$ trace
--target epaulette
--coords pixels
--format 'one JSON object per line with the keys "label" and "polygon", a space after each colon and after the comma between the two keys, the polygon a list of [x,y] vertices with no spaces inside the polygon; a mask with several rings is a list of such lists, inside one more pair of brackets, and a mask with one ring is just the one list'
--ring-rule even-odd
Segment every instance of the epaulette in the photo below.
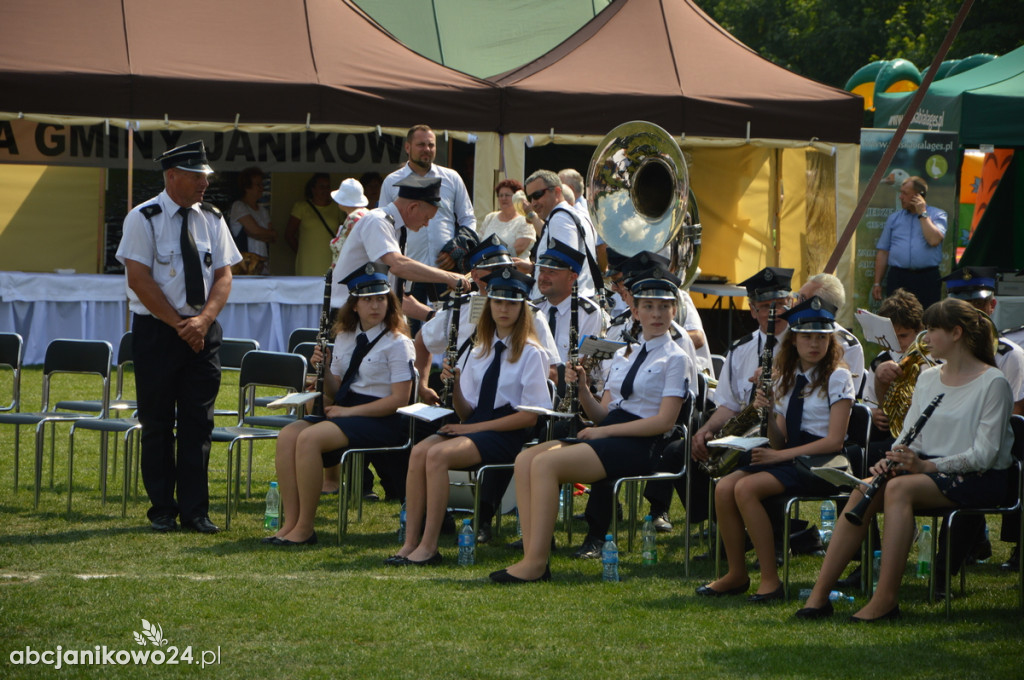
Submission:
{"label": "epaulette", "polygon": [[670,325],[669,331],[671,339],[679,339],[682,335],[681,331],[674,325]]}
{"label": "epaulette", "polygon": [[534,301],[527,301],[527,305],[531,310],[536,311],[534,312],[539,311],[539,306],[538,304],[533,302]]}
{"label": "epaulette", "polygon": [[145,217],[150,220],[154,217],[162,212],[162,209],[160,205],[156,203],[149,205],[144,207],[140,209],[141,214]]}
{"label": "epaulette", "polygon": [[533,304],[538,306],[544,302],[547,299],[543,296],[537,298],[530,301]]}
{"label": "epaulette", "polygon": [[632,311],[628,308],[617,315],[611,320],[610,325],[619,325],[627,321],[632,318]]}
{"label": "epaulette", "polygon": [[744,344],[750,341],[755,337],[755,333],[750,333],[734,341],[730,347],[730,351],[733,351]]}
{"label": "epaulette", "polygon": [[1004,355],[1009,353],[1013,351],[1013,346],[1009,342],[1002,338],[999,338],[998,345],[997,354]]}
{"label": "epaulette", "polygon": [[207,202],[202,202],[200,205],[202,209],[212,213],[218,217],[223,217],[222,211],[215,205],[211,203]]}
{"label": "epaulette", "polygon": [[580,307],[588,313],[591,314],[596,313],[599,309],[597,304],[593,301],[586,297],[580,296],[578,300]]}
{"label": "epaulette", "polygon": [[839,326],[837,333],[847,346],[855,346],[859,345],[859,342],[855,335],[846,329]]}

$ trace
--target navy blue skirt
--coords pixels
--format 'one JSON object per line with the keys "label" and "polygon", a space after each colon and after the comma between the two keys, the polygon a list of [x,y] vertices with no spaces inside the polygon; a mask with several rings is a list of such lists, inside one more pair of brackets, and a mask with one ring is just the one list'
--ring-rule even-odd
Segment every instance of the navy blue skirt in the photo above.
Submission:
{"label": "navy blue skirt", "polygon": [[[408,439],[401,414],[396,413],[388,416],[376,417],[359,416],[335,418],[325,418],[318,416],[306,416],[303,420],[314,424],[326,420],[335,424],[345,435],[349,442],[349,448],[380,448],[400,445]],[[349,392],[341,401],[340,406],[354,406],[369,403],[381,398]],[[332,467],[338,464],[345,449],[336,449],[322,453],[323,467]]]}
{"label": "navy blue skirt", "polygon": [[[654,446],[662,437],[658,435],[650,437],[613,437],[584,441],[573,439],[561,440],[567,443],[582,443],[593,449],[605,470],[607,479],[618,479],[624,477],[650,474],[654,470],[655,464]],[[599,426],[611,425],[639,420],[637,416],[620,408],[611,410]]]}
{"label": "navy blue skirt", "polygon": [[944,473],[940,472],[926,473],[935,483],[941,493],[948,499],[961,507],[995,507],[1001,505],[1006,501],[1009,484],[1009,473],[1013,468],[1001,470],[989,470],[982,472],[958,473]]}
{"label": "navy blue skirt", "polygon": [[[476,447],[481,458],[481,464],[504,464],[513,462],[532,432],[532,427],[513,431],[487,431],[461,435],[472,441]],[[501,418],[517,412],[510,404],[489,413],[483,412],[478,408],[465,422],[468,424]]]}

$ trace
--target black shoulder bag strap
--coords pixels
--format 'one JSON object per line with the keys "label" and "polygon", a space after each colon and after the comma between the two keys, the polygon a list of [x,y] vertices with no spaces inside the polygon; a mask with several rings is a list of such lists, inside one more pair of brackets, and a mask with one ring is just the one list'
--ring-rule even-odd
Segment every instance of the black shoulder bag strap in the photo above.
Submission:
{"label": "black shoulder bag strap", "polygon": [[319,218],[332,240],[336,235],[336,233],[329,226],[323,216],[311,200],[307,199],[307,202]]}
{"label": "black shoulder bag strap", "polygon": [[603,290],[604,286],[603,277],[600,269],[593,255],[587,246],[584,227],[578,217],[572,210],[568,210],[564,208],[557,208],[550,214],[548,220],[556,212],[564,212],[568,214],[575,224],[577,229],[579,241],[586,256],[589,268],[594,282],[595,290],[599,291]]}

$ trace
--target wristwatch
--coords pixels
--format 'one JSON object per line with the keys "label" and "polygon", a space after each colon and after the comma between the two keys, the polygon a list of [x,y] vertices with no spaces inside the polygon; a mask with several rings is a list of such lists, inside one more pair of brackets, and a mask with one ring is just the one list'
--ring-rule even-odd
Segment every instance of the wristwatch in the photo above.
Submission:
{"label": "wristwatch", "polygon": [[925,218],[928,216],[926,212],[922,212],[917,215],[919,219],[924,218]]}

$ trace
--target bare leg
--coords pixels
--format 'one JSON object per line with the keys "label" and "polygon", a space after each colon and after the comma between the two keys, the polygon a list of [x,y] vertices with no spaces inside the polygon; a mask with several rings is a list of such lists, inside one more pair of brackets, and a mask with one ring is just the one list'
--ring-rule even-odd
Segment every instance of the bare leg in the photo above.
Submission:
{"label": "bare leg", "polygon": [[708,584],[713,590],[724,592],[741,586],[748,581],[744,547],[745,547],[743,518],[736,502],[736,486],[739,481],[749,475],[749,473],[736,471],[719,480],[715,488],[715,511],[729,570],[724,576]]}
{"label": "bare leg", "polygon": [[774,476],[767,472],[759,472],[738,480],[735,487],[736,502],[753,545],[760,564],[761,580],[756,592],[763,595],[774,592],[781,585],[776,562],[773,531],[767,512],[762,503],[764,499],[783,493],[786,489]]}
{"label": "bare leg", "polygon": [[414,551],[419,543],[423,532],[426,507],[426,455],[431,446],[444,440],[444,438],[433,435],[416,444],[411,451],[406,484],[406,537],[402,548],[398,551],[397,555],[405,557]]}
{"label": "bare leg", "polygon": [[522,534],[525,555],[526,545],[531,540],[532,502],[531,467],[536,456],[542,452],[565,448],[565,444],[559,441],[550,441],[528,448],[517,455],[515,462],[515,468],[514,472],[517,507]]}
{"label": "bare leg", "polygon": [[288,534],[295,525],[299,514],[299,504],[295,473],[295,446],[298,435],[307,428],[312,427],[310,423],[301,420],[283,427],[276,441],[275,467],[282,504],[283,521],[275,535],[280,538]]}
{"label": "bare leg", "polygon": [[[425,518],[421,539],[415,550],[406,556],[409,560],[420,561],[429,559],[437,552],[440,530],[447,507],[450,485],[448,471],[473,466],[482,460],[474,443],[466,437],[457,437],[452,439],[445,439],[430,446],[425,457],[425,487],[426,491]],[[407,511],[407,532],[408,530],[408,509]]]}
{"label": "bare leg", "polygon": [[872,519],[882,506],[885,486],[877,492],[864,515],[862,526],[854,525],[845,518],[845,512],[854,508],[864,496],[861,490],[856,488],[837,519],[832,537],[829,543],[820,573],[811,594],[806,603],[808,608],[822,608],[828,602],[830,593],[849,562],[860,548]]}
{"label": "bare leg", "polygon": [[332,466],[323,469],[323,475],[324,479],[321,491],[325,493],[334,493],[339,491],[340,487],[340,464]]}
{"label": "bare leg", "polygon": [[328,421],[323,421],[305,429],[298,435],[295,446],[295,486],[298,496],[298,517],[290,531],[281,538],[300,543],[311,537],[314,531],[315,514],[320,500],[320,494],[323,478],[322,452],[348,447],[349,440],[336,425]]}

